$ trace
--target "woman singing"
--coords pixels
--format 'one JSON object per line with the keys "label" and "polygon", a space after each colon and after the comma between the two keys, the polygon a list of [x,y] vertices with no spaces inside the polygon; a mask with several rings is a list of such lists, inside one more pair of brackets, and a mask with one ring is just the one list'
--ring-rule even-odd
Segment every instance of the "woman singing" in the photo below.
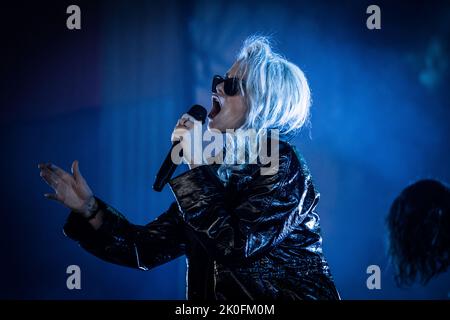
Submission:
{"label": "woman singing", "polygon": [[[246,40],[235,62],[224,77],[214,76],[212,87],[212,106],[209,115],[208,131],[224,132],[231,129],[241,133],[251,129],[259,135],[268,130],[276,130],[278,138],[269,135],[267,139],[276,143],[278,155],[277,168],[269,174],[263,174],[261,162],[245,163],[194,164],[190,152],[183,152],[185,162],[190,165],[187,172],[171,180],[169,184],[176,201],[159,217],[145,226],[132,224],[120,213],[94,195],[79,170],[77,160],[72,164],[72,175],[52,164],[39,164],[41,176],[55,190],[55,194],[46,194],[47,198],[59,201],[72,210],[64,227],[65,234],[76,241],[86,250],[104,260],[126,266],[147,270],[186,254],[188,263],[187,298],[191,300],[243,300],[274,299],[292,300],[315,299],[340,299],[323,254],[318,215],[315,211],[319,196],[304,160],[287,141],[306,123],[309,114],[310,93],[306,78],[299,68],[273,52],[266,37],[253,37]],[[186,136],[191,132],[196,120],[185,114],[178,122],[172,135],[172,140],[187,141]],[[248,144],[238,145],[237,149],[252,157]]]}

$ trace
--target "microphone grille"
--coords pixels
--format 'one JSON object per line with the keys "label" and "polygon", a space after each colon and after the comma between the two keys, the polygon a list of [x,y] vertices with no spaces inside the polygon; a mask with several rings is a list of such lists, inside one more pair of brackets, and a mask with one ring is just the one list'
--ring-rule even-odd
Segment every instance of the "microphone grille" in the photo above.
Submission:
{"label": "microphone grille", "polygon": [[202,124],[204,124],[207,116],[207,111],[203,106],[196,104],[191,107],[187,113],[193,117],[197,120],[202,122]]}

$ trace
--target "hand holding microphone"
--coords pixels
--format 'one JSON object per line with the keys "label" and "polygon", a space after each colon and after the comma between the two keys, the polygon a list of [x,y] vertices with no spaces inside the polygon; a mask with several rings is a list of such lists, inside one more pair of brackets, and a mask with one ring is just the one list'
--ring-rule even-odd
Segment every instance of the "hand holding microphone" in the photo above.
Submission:
{"label": "hand holding microphone", "polygon": [[192,140],[191,133],[195,126],[202,125],[200,121],[195,119],[195,118],[187,113],[184,113],[178,121],[173,131],[171,136],[171,140],[172,144],[178,143],[178,145],[182,151],[182,157],[185,163],[192,169],[199,165],[194,163],[192,152]]}
{"label": "hand holding microphone", "polygon": [[174,149],[183,151],[183,159],[188,164],[191,169],[195,167],[193,160],[191,145],[191,130],[194,129],[195,125],[204,124],[206,118],[207,112],[205,108],[199,105],[194,105],[191,109],[180,118],[177,123],[171,136],[172,146],[157,174],[153,187],[154,190],[160,192],[171,177],[176,169],[178,163],[174,163],[172,157],[172,153]]}

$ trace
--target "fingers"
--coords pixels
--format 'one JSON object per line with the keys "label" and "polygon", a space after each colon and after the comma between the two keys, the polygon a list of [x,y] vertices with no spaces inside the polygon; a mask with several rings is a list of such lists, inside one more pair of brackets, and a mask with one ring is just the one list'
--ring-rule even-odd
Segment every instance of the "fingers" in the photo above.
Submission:
{"label": "fingers", "polygon": [[76,161],[73,161],[71,169],[73,175],[76,181],[79,182],[83,180],[84,179],[81,174],[79,168],[79,164],[78,160],[74,160]]}
{"label": "fingers", "polygon": [[185,127],[180,125],[177,125],[172,133],[171,140],[173,142],[182,140],[185,135],[188,134],[189,130]]}
{"label": "fingers", "polygon": [[42,170],[42,169],[46,168],[49,164],[43,163],[39,163],[38,166],[38,168]]}
{"label": "fingers", "polygon": [[186,113],[182,115],[181,119],[185,119],[192,122],[193,123],[198,120],[195,119],[195,118],[187,113]]}
{"label": "fingers", "polygon": [[182,117],[178,120],[177,125],[178,126],[182,126],[188,128],[186,129],[191,129],[194,125],[196,122],[200,122],[190,115],[186,113],[182,115]]}
{"label": "fingers", "polygon": [[171,136],[171,139],[172,143],[173,143],[177,141],[181,141],[186,139],[189,132],[191,130],[198,125],[202,126],[202,125],[201,121],[197,120],[192,116],[186,113],[182,115],[182,116],[178,121],[175,127]]}
{"label": "fingers", "polygon": [[56,190],[57,187],[61,180],[61,178],[53,172],[46,166],[39,165],[39,167],[41,170],[40,175],[47,184],[51,187]]}
{"label": "fingers", "polygon": [[48,199],[56,201],[60,201],[59,196],[56,194],[55,194],[48,193],[44,194],[44,197]]}
{"label": "fingers", "polygon": [[182,115],[182,116],[177,122],[177,123],[171,136],[171,143],[182,140],[182,138],[194,125],[195,118],[186,113]]}
{"label": "fingers", "polygon": [[68,181],[70,180],[70,176],[67,172],[55,165],[51,163],[48,166],[49,169],[61,178],[66,180]]}
{"label": "fingers", "polygon": [[193,123],[188,119],[184,118],[183,118],[181,118],[177,121],[176,128],[182,127],[185,128],[189,128],[187,127]]}
{"label": "fingers", "polygon": [[48,170],[50,171],[61,179],[67,182],[67,183],[71,183],[72,179],[72,176],[68,173],[62,169],[55,165],[51,163],[45,163],[47,164],[42,163],[37,166],[42,170]]}

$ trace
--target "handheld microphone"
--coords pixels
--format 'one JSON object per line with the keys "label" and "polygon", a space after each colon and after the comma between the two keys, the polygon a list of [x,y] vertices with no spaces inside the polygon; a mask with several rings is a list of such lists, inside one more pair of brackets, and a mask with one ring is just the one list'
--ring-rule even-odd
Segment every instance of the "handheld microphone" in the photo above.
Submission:
{"label": "handheld microphone", "polygon": [[[171,155],[173,148],[181,141],[177,141],[173,143],[173,144],[168,153],[157,174],[155,181],[153,185],[153,189],[158,192],[161,192],[164,187],[170,179],[177,167],[177,164],[173,163]],[[204,125],[207,114],[207,112],[205,108],[199,105],[193,105],[187,113],[195,119],[202,122]]]}

